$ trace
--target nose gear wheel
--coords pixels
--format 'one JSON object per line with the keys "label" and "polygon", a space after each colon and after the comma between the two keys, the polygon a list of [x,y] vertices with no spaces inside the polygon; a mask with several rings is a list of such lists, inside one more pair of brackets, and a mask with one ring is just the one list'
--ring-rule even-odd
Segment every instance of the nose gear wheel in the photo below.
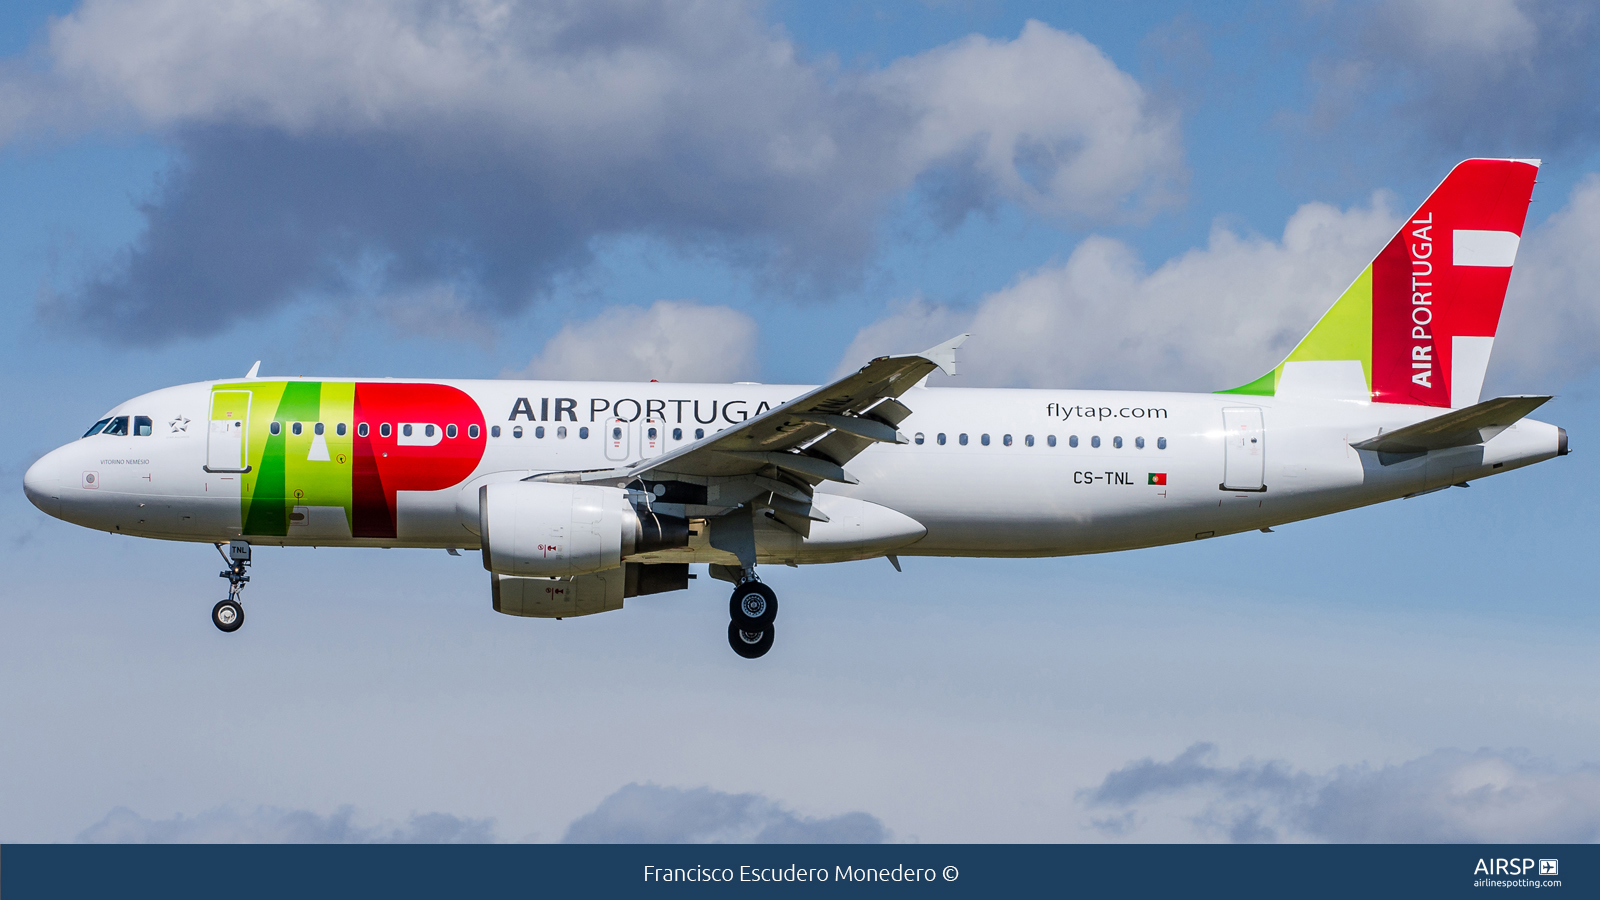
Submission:
{"label": "nose gear wheel", "polygon": [[212,613],[212,621],[218,629],[226,633],[230,633],[237,630],[242,626],[244,619],[244,612],[241,605],[234,599],[228,598],[218,602],[214,607]]}

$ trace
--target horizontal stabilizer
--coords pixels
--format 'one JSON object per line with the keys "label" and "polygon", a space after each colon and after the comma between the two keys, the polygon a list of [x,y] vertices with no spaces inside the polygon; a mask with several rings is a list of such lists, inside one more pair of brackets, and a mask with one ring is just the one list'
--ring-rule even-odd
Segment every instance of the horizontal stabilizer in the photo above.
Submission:
{"label": "horizontal stabilizer", "polygon": [[1352,444],[1353,448],[1388,453],[1417,453],[1478,444],[1488,441],[1548,401],[1550,396],[1518,395],[1495,398]]}

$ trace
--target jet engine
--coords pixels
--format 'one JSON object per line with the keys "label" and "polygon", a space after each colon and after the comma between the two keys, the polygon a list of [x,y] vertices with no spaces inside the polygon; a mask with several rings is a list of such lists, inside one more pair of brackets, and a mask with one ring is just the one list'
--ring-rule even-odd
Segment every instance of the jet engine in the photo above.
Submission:
{"label": "jet engine", "polygon": [[479,526],[484,568],[499,575],[547,578],[572,577],[620,567],[626,556],[689,545],[689,524],[686,519],[659,515],[634,507],[627,492],[616,488],[532,481],[488,483],[479,489]]}

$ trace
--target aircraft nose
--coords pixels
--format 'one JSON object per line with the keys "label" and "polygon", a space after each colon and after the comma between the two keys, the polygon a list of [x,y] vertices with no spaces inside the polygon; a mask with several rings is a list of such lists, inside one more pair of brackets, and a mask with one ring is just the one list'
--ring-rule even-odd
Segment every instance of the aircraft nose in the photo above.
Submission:
{"label": "aircraft nose", "polygon": [[50,516],[59,518],[61,514],[61,496],[62,490],[59,472],[61,465],[58,450],[47,454],[32,465],[24,475],[24,492],[30,502]]}

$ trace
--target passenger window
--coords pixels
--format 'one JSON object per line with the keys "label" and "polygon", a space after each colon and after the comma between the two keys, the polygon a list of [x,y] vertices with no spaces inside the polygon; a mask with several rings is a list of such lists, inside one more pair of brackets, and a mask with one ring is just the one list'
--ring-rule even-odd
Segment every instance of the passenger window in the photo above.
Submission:
{"label": "passenger window", "polygon": [[1121,449],[1123,446],[1123,440],[1121,436],[1114,436],[1112,440],[1113,440],[1113,447],[1116,449]]}
{"label": "passenger window", "polygon": [[1101,440],[1099,436],[1091,436],[1091,447],[1095,448],[1099,448],[1101,444]]}
{"label": "passenger window", "polygon": [[273,421],[269,427],[269,433],[274,436],[280,435],[282,430],[281,423],[277,421]]}
{"label": "passenger window", "polygon": [[90,429],[86,431],[83,437],[89,437],[101,432],[111,420],[108,418],[97,421]]}
{"label": "passenger window", "polygon": [[325,435],[325,427],[323,423],[318,422],[313,425],[313,433],[316,435]]}
{"label": "passenger window", "polygon": [[914,436],[914,440],[915,444],[920,445],[924,444],[924,434],[918,431]]}
{"label": "passenger window", "polygon": [[436,427],[432,424],[427,424],[424,428],[424,436],[430,438],[435,435]]}
{"label": "passenger window", "polygon": [[682,440],[683,432],[681,428],[674,428],[672,432],[672,440],[677,441]]}
{"label": "passenger window", "polygon": [[125,416],[121,416],[112,418],[101,434],[117,436],[128,436],[128,431],[129,417]]}
{"label": "passenger window", "polygon": [[370,432],[369,427],[367,423],[359,423],[357,426],[357,435],[360,437],[368,437]]}
{"label": "passenger window", "polygon": [[336,424],[336,435],[342,437],[346,435],[347,431],[347,425],[341,422]]}
{"label": "passenger window", "polygon": [[958,436],[958,443],[963,446],[966,446],[968,443],[968,435],[965,433],[960,433]]}
{"label": "passenger window", "polygon": [[941,446],[945,445],[947,441],[946,434],[942,433],[938,433],[936,437],[936,443]]}
{"label": "passenger window", "polygon": [[980,438],[981,445],[986,446],[990,445],[990,437],[987,433],[983,433]]}
{"label": "passenger window", "polygon": [[534,430],[534,435],[536,439],[543,439],[545,436],[545,426],[537,426]]}
{"label": "passenger window", "polygon": [[468,435],[469,439],[478,439],[481,432],[479,427],[476,423],[468,426]]}
{"label": "passenger window", "polygon": [[302,423],[298,422],[294,422],[291,426],[291,430],[292,434],[298,436],[302,434]]}
{"label": "passenger window", "polygon": [[383,423],[380,427],[380,436],[386,438],[390,437],[392,433],[392,429],[390,423]]}
{"label": "passenger window", "polygon": [[411,437],[413,434],[413,425],[408,423],[402,425],[402,435],[406,437]]}
{"label": "passenger window", "polygon": [[134,418],[134,434],[137,436],[150,436],[152,432],[152,421],[150,417],[144,416],[138,416]]}
{"label": "passenger window", "polygon": [[1057,446],[1057,438],[1054,434],[1047,436],[1047,445],[1052,448]]}
{"label": "passenger window", "polygon": [[589,436],[589,429],[586,427],[580,427],[579,432],[579,439],[586,440]]}
{"label": "passenger window", "polygon": [[501,427],[497,425],[491,427],[491,432],[490,430],[491,437],[498,438],[501,436]]}
{"label": "passenger window", "polygon": [[1012,435],[1005,434],[1002,439],[1003,445],[1008,447],[1013,445],[1013,441]]}
{"label": "passenger window", "polygon": [[1068,443],[1070,448],[1077,448],[1079,445],[1079,441],[1078,436],[1074,435],[1070,435]]}
{"label": "passenger window", "polygon": [[1025,436],[1024,442],[1026,447],[1033,447],[1035,444],[1035,440],[1033,435],[1030,434]]}
{"label": "passenger window", "polygon": [[1145,449],[1145,439],[1141,436],[1135,438],[1135,445],[1136,449]]}
{"label": "passenger window", "polygon": [[523,428],[520,426],[515,426],[512,431],[513,438],[519,439],[523,437]]}
{"label": "passenger window", "polygon": [[694,434],[696,440],[700,440],[704,438],[704,428],[696,428]]}
{"label": "passenger window", "polygon": [[459,432],[457,427],[454,423],[446,426],[445,436],[452,439],[457,437]]}
{"label": "passenger window", "polygon": [[[559,439],[565,439],[567,436],[567,428],[564,426],[559,426],[556,430],[556,437]],[[652,429],[652,438],[654,435],[654,429]]]}
{"label": "passenger window", "polygon": [[1161,450],[1167,449],[1167,439],[1164,437],[1159,437],[1157,441],[1157,448]]}

